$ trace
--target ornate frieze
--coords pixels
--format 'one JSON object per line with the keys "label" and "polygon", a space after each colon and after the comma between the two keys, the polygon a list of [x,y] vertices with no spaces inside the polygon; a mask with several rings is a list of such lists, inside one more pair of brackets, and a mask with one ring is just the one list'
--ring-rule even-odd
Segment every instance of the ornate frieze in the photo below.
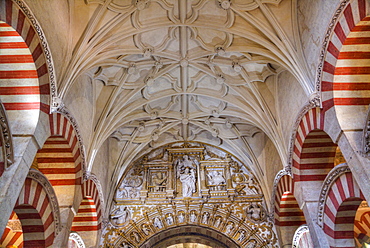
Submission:
{"label": "ornate frieze", "polygon": [[264,200],[259,186],[250,170],[233,156],[215,147],[198,143],[184,143],[180,142],[161,147],[143,156],[128,167],[121,180],[116,192],[113,206],[110,213],[110,223],[104,231],[104,242],[114,244],[112,247],[138,247],[144,243],[152,236],[171,227],[193,225],[211,228],[225,234],[244,247],[261,247],[268,244],[268,247],[274,247],[276,243],[276,236],[272,230],[273,223],[266,218],[267,214]]}

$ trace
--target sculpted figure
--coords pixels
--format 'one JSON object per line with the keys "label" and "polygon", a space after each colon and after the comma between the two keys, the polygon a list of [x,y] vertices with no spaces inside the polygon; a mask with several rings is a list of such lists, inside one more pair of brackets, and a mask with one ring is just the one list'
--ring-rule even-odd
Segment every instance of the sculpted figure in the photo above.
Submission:
{"label": "sculpted figure", "polygon": [[230,234],[232,231],[234,227],[234,223],[233,222],[229,222],[227,226],[226,225],[226,229],[225,234]]}
{"label": "sculpted figure", "polygon": [[203,215],[202,222],[204,224],[208,224],[209,213],[207,212],[206,211]]}
{"label": "sculpted figure", "polygon": [[128,208],[123,205],[121,205],[119,206],[113,210],[111,214],[111,218],[114,224],[118,225],[122,225],[123,224],[130,219],[130,216],[131,214]]}
{"label": "sculpted figure", "polygon": [[196,222],[197,217],[196,216],[195,211],[192,211],[190,217],[190,221],[192,222]]}
{"label": "sculpted figure", "polygon": [[154,226],[159,229],[161,229],[163,227],[162,223],[158,217],[155,217],[154,222]]}
{"label": "sculpted figure", "polygon": [[185,218],[184,214],[182,211],[178,216],[178,221],[179,223],[183,223]]}
{"label": "sculpted figure", "polygon": [[157,173],[153,175],[152,181],[153,183],[155,193],[156,192],[160,192],[164,190],[163,186],[166,186],[167,177],[161,172],[157,172]]}
{"label": "sculpted figure", "polygon": [[144,234],[148,236],[151,232],[151,231],[148,226],[147,224],[143,224],[142,226],[142,230],[144,233]]}
{"label": "sculpted figure", "polygon": [[137,232],[135,231],[131,233],[131,238],[134,239],[138,244],[140,242],[141,238]]}
{"label": "sculpted figure", "polygon": [[257,242],[254,240],[252,240],[248,242],[246,246],[246,248],[255,248],[257,246]]}
{"label": "sculpted figure", "polygon": [[172,225],[174,221],[173,222],[173,218],[171,214],[168,214],[167,218],[166,219],[168,225]]}
{"label": "sculpted figure", "polygon": [[243,230],[242,229],[239,233],[238,242],[242,242],[245,238],[245,231]]}
{"label": "sculpted figure", "polygon": [[177,176],[180,180],[182,184],[182,193],[183,197],[191,197],[194,192],[195,194],[196,190],[195,184],[196,180],[196,174],[195,176],[196,170],[196,164],[192,161],[188,159],[190,158],[186,155],[184,155],[182,161],[178,160],[177,163]]}
{"label": "sculpted figure", "polygon": [[220,226],[221,222],[221,217],[217,217],[215,223],[214,222],[214,227],[217,228]]}

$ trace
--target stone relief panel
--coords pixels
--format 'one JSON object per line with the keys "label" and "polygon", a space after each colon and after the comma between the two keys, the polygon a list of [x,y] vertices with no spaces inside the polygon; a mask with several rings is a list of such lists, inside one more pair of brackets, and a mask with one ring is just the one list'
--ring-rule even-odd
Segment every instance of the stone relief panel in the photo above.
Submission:
{"label": "stone relief panel", "polygon": [[178,142],[154,150],[140,158],[127,168],[116,191],[116,197],[111,209],[110,222],[103,231],[104,244],[115,244],[110,247],[122,247],[122,243],[130,247],[139,247],[152,236],[170,227],[186,225],[196,225],[214,229],[229,236],[235,242],[243,247],[277,247],[275,234],[273,230],[273,223],[267,218],[265,202],[259,186],[250,170],[230,154],[215,147],[199,143],[192,143]]}

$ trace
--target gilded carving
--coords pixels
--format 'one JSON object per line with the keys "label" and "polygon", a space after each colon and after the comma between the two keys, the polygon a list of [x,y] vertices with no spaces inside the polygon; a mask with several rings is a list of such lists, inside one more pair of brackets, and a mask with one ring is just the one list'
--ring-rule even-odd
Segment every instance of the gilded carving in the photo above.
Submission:
{"label": "gilded carving", "polygon": [[[214,147],[197,143],[175,143],[154,150],[144,155],[127,168],[116,191],[116,204],[111,211],[110,220],[112,224],[107,226],[108,231],[104,232],[105,242],[109,242],[108,236],[115,233],[119,234],[113,243],[117,245],[125,241],[137,248],[147,241],[150,237],[167,228],[185,225],[198,225],[213,229],[226,234],[236,242],[244,246],[250,240],[254,240],[259,247],[268,239],[271,240],[272,247],[276,247],[276,236],[272,228],[272,222],[266,218],[265,205],[261,191],[252,174],[247,167],[231,155]],[[128,240],[123,240],[123,237],[128,237]],[[129,194],[134,190],[136,194]],[[233,201],[229,202],[231,196]],[[136,223],[131,225],[127,223]]]}

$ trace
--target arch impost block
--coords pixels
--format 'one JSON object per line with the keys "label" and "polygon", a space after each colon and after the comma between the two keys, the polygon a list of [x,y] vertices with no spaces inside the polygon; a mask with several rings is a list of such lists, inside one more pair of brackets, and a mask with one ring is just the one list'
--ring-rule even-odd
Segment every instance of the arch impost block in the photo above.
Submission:
{"label": "arch impost block", "polygon": [[323,228],[324,214],[324,210],[326,203],[329,191],[332,186],[337,179],[342,175],[346,173],[351,172],[349,167],[348,167],[347,163],[343,163],[343,164],[338,165],[329,172],[323,183],[320,194],[319,198],[318,209],[318,213],[317,224],[322,228]]}

